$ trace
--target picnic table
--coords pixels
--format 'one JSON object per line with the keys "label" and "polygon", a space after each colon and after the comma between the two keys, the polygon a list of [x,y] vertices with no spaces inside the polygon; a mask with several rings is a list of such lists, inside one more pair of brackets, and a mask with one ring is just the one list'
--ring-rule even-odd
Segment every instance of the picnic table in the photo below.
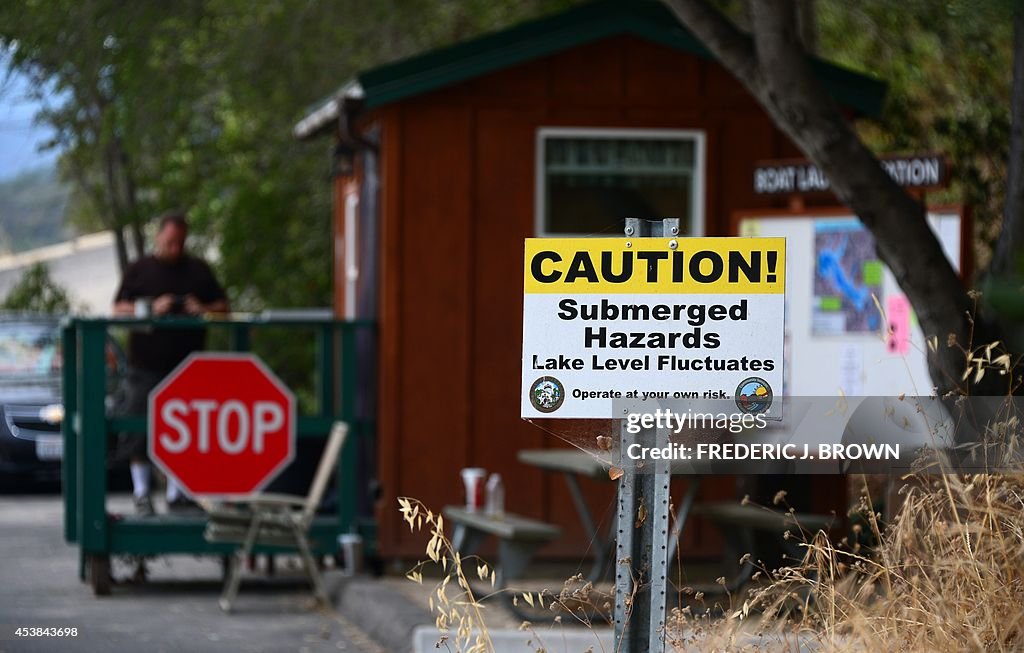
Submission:
{"label": "picnic table", "polygon": [[[732,544],[732,548],[753,548],[755,531],[772,532],[778,535],[788,529],[810,532],[829,528],[835,519],[834,515],[825,515],[779,511],[756,505],[743,505],[736,501],[714,501],[695,504],[704,475],[693,473],[693,467],[684,462],[673,462],[670,469],[674,475],[686,475],[690,480],[685,493],[675,512],[675,519],[668,537],[668,558],[672,559],[689,517],[693,514],[698,514],[713,523]],[[587,578],[593,582],[603,579],[611,566],[609,558],[615,549],[614,523],[610,523],[606,534],[601,534],[585,499],[579,481],[581,477],[609,481],[613,463],[610,457],[581,449],[526,449],[518,452],[517,457],[520,462],[548,472],[561,474],[569,489],[580,522],[595,551],[595,559]],[[748,561],[726,585],[726,589],[733,591],[750,579],[754,567]]]}
{"label": "picnic table", "polygon": [[[561,474],[567,485],[580,522],[595,551],[595,559],[587,578],[593,582],[601,580],[610,567],[609,558],[615,547],[614,523],[609,524],[607,533],[603,535],[599,532],[591,511],[584,497],[579,481],[581,477],[607,481],[612,480],[609,474],[613,464],[609,458],[581,449],[525,449],[517,452],[517,458],[520,462],[548,472]],[[674,555],[677,544],[690,514],[702,481],[702,475],[689,475],[690,480],[684,497],[676,511],[673,528],[669,536],[668,551],[669,559]]]}

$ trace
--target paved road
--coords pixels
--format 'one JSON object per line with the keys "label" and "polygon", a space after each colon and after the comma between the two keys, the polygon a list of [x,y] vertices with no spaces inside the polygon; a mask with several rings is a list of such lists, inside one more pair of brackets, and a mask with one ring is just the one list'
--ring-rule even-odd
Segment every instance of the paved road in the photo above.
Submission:
{"label": "paved road", "polygon": [[[94,653],[144,651],[148,653],[172,652],[203,653],[212,651],[320,653],[326,651],[382,652],[363,632],[332,610],[310,610],[308,592],[296,572],[282,571],[274,581],[244,580],[236,614],[224,615],[216,605],[220,586],[220,567],[216,561],[185,556],[158,559],[150,564],[150,581],[142,585],[119,581],[109,597],[96,598],[77,577],[77,550],[63,541],[61,530],[62,508],[58,496],[0,495],[0,653],[47,651]],[[15,626],[77,626],[78,638],[26,640],[12,636]],[[114,578],[127,578],[131,570],[127,563],[115,563]],[[329,588],[337,588],[340,579],[328,574]]]}

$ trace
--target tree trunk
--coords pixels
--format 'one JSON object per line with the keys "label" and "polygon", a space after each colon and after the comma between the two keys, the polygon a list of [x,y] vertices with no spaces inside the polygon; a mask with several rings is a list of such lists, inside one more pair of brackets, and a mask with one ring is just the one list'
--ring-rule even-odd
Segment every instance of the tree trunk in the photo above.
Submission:
{"label": "tree trunk", "polygon": [[114,224],[110,229],[114,236],[115,240],[115,245],[119,267],[119,272],[123,275],[129,264],[129,258],[126,240],[124,236],[123,228],[119,225]]}
{"label": "tree trunk", "polygon": [[[119,191],[118,174],[118,157],[113,142],[103,149],[103,159],[106,185],[105,192],[109,213],[112,219],[113,229],[118,246],[118,254],[122,272],[127,266],[129,258],[127,238],[125,238],[124,231],[126,227],[130,226],[131,218],[123,208]],[[137,258],[142,250],[141,233],[134,234],[136,256],[131,259]]]}
{"label": "tree trunk", "polygon": [[135,258],[140,258],[145,255],[145,238],[139,213],[136,192],[136,185],[129,158],[123,147],[119,137],[115,137],[113,141],[115,156],[123,181],[123,196],[126,217],[131,231],[135,253]]}
{"label": "tree trunk", "polygon": [[111,231],[115,239],[115,251],[117,258],[119,272],[123,274],[129,263],[127,244],[125,240],[123,230],[111,210],[109,196],[102,184],[90,184],[84,170],[75,160],[65,159],[68,163],[68,168],[82,192],[89,198],[105,226]]}
{"label": "tree trunk", "polygon": [[973,321],[974,305],[928,224],[924,207],[900,188],[863,144],[809,69],[797,30],[794,4],[769,0],[752,0],[751,7],[754,39],[738,31],[729,21],[702,0],[666,0],[682,21],[751,92],[782,131],[830,178],[832,189],[840,201],[850,207],[874,237],[879,257],[890,269],[913,306],[926,336],[938,336],[938,347],[929,351],[929,369],[939,395],[962,389],[961,377],[967,361],[961,349],[945,344],[950,333],[964,347],[983,345],[990,342],[995,329]]}

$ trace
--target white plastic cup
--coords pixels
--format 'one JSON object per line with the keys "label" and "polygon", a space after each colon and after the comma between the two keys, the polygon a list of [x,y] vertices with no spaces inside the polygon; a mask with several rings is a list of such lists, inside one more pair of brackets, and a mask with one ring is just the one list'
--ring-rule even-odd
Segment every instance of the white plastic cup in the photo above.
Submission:
{"label": "white plastic cup", "polygon": [[362,557],[363,551],[363,540],[361,535],[353,533],[345,533],[338,536],[338,546],[342,553],[343,561],[343,566],[341,570],[343,576],[348,577],[354,576],[361,571],[363,563]]}
{"label": "white plastic cup", "polygon": [[151,311],[151,307],[149,299],[139,299],[134,302],[134,313],[136,318],[149,318]]}
{"label": "white plastic cup", "polygon": [[464,482],[466,495],[466,510],[473,512],[478,512],[482,510],[484,505],[486,474],[486,470],[478,467],[466,468],[461,470],[461,475]]}

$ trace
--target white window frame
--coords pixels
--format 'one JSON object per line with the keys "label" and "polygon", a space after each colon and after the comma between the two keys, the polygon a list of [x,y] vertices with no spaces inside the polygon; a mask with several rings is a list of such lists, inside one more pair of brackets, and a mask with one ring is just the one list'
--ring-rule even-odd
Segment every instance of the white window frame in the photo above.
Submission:
{"label": "white window frame", "polygon": [[[539,237],[585,237],[585,234],[550,232],[545,229],[544,201],[546,188],[545,163],[545,140],[551,137],[577,137],[604,138],[610,140],[623,138],[659,140],[691,140],[694,144],[694,164],[691,215],[692,221],[687,236],[703,236],[705,231],[705,187],[706,151],[705,145],[706,133],[701,130],[678,129],[607,128],[544,127],[537,129],[535,147],[535,201],[534,234]],[[620,216],[652,219],[683,216]]]}

